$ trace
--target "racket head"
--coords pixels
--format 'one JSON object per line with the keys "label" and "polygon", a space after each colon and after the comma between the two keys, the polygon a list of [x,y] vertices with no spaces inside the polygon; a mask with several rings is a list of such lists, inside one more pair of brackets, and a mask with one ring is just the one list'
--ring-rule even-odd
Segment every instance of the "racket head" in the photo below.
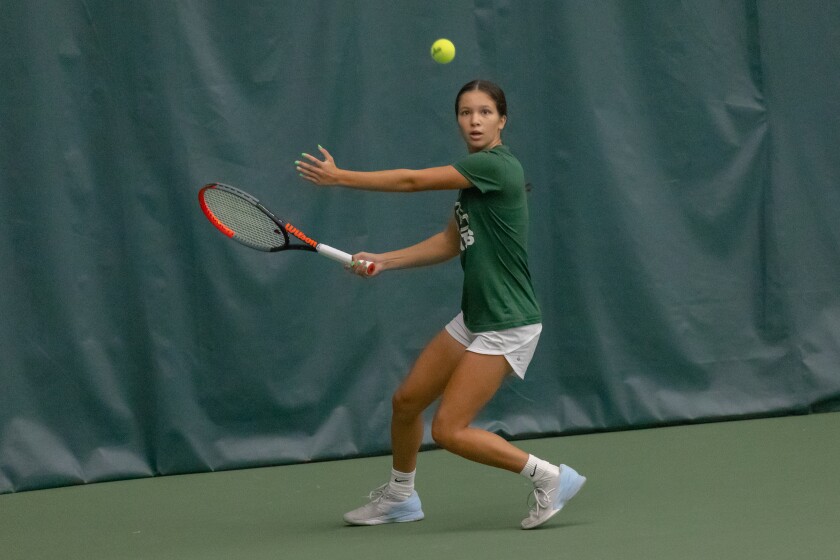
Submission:
{"label": "racket head", "polygon": [[254,197],[234,187],[220,183],[211,183],[204,186],[199,192],[198,198],[202,211],[210,222],[225,235],[247,246],[260,251],[273,252],[289,248],[289,238],[284,222],[275,216]]}

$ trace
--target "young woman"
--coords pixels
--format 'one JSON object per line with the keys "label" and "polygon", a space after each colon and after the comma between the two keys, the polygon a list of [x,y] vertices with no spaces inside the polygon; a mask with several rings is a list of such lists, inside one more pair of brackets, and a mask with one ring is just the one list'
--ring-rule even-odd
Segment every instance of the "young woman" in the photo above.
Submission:
{"label": "young woman", "polygon": [[[422,412],[440,397],[440,403],[432,423],[432,438],[443,448],[467,459],[520,474],[533,482],[534,504],[521,526],[526,529],[538,527],[558,512],[581,488],[586,479],[569,466],[554,465],[522,451],[498,435],[471,426],[471,422],[492,397],[510,372],[522,378],[536,348],[541,330],[541,315],[532,287],[526,251],[528,215],[524,176],[520,163],[502,143],[501,133],[507,122],[507,107],[503,91],[491,82],[476,80],[465,85],[457,94],[455,106],[457,121],[469,154],[452,165],[418,170],[399,169],[365,173],[338,168],[329,152],[319,146],[323,160],[308,154],[294,164],[302,177],[318,185],[336,185],[363,190],[397,192],[451,189],[459,191],[452,218],[443,231],[411,247],[380,254],[362,252],[353,256],[356,261],[365,260],[376,263],[372,277],[389,270],[438,264],[459,255],[464,272],[461,311],[425,348],[392,399],[391,435],[393,458],[391,480],[370,494],[371,502],[343,516],[348,524],[367,525],[421,520],[424,516],[414,482],[417,457],[424,430]],[[365,275],[364,267],[353,267],[356,274]]]}

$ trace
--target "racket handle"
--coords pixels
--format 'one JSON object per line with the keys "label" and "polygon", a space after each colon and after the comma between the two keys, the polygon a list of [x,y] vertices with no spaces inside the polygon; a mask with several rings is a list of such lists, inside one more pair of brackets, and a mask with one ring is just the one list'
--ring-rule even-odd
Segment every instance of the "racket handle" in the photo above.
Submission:
{"label": "racket handle", "polygon": [[[317,252],[328,258],[349,266],[353,263],[352,255],[322,243],[319,243],[316,247]],[[364,266],[368,275],[372,274],[375,269],[375,263],[366,261],[359,261],[359,264]]]}

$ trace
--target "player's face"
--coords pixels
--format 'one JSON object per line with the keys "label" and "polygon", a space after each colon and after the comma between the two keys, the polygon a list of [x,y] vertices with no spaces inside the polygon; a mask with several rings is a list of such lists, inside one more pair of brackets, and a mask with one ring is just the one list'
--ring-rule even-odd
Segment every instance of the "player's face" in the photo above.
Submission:
{"label": "player's face", "polygon": [[464,92],[459,99],[458,108],[458,122],[460,130],[470,153],[486,150],[501,144],[501,132],[506,122],[506,116],[499,116],[495,101],[485,92],[478,90]]}

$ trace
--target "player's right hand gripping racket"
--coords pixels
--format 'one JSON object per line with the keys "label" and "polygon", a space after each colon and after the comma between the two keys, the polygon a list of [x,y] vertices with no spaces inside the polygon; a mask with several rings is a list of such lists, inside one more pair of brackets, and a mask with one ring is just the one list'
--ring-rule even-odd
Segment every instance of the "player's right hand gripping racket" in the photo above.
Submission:
{"label": "player's right hand gripping racket", "polygon": [[[209,221],[225,235],[247,246],[260,251],[273,252],[288,250],[297,250],[312,251],[349,266],[354,262],[351,255],[322,243],[317,242],[292,225],[278,218],[254,197],[234,187],[219,183],[211,183],[204,186],[199,193],[200,206]],[[362,261],[358,265],[364,266],[367,274],[372,274],[375,269],[375,263]],[[290,234],[304,243],[293,243]]]}

